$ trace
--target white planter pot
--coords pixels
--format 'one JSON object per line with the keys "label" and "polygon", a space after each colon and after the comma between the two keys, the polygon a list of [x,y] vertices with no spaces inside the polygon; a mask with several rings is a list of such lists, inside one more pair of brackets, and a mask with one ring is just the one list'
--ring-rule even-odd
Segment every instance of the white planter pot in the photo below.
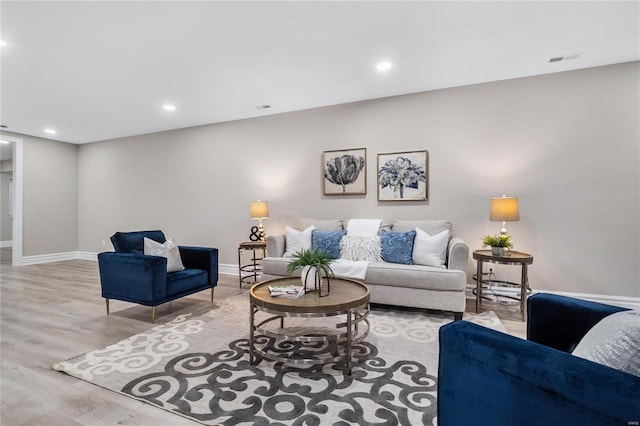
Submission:
{"label": "white planter pot", "polygon": [[504,248],[502,247],[491,247],[492,255],[495,256],[503,256],[504,254]]}

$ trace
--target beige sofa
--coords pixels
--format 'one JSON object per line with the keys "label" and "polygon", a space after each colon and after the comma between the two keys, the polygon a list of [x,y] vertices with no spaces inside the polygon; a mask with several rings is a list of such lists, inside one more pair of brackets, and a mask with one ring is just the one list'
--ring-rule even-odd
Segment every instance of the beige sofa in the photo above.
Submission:
{"label": "beige sofa", "polygon": [[[467,280],[466,271],[468,263],[469,247],[462,239],[451,236],[451,222],[440,220],[416,220],[414,221],[382,221],[380,228],[392,232],[407,232],[419,228],[432,236],[448,229],[448,244],[446,248],[446,261],[443,267],[426,266],[415,264],[404,264],[384,262],[372,262],[368,264],[364,282],[370,289],[371,303],[375,303],[454,312],[455,319],[461,319],[466,306],[465,289]],[[263,260],[262,279],[270,279],[288,276],[287,266],[291,259],[283,256],[286,250],[286,238],[284,234],[267,236],[267,257]],[[323,220],[303,219],[297,228],[304,229],[312,225],[318,230],[336,230],[346,228],[347,220]]]}

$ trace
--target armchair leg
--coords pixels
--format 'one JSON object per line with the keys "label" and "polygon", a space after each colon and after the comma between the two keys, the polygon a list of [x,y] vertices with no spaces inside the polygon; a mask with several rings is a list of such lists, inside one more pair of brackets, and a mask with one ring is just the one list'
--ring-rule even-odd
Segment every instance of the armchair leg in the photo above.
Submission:
{"label": "armchair leg", "polygon": [[105,298],[106,310],[107,315],[109,315],[110,312],[109,307],[109,299],[107,298]]}
{"label": "armchair leg", "polygon": [[214,292],[215,288],[213,286],[211,289],[211,302],[213,302],[214,298]]}
{"label": "armchair leg", "polygon": [[152,306],[151,317],[151,322],[152,324],[155,323],[156,310],[156,306]]}

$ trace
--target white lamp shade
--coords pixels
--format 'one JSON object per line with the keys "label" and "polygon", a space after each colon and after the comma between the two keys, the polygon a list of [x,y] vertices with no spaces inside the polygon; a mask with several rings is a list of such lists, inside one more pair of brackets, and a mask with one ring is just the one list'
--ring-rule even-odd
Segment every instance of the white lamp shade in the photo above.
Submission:
{"label": "white lamp shade", "polygon": [[259,200],[251,202],[250,207],[250,219],[264,219],[269,218],[269,211],[268,202]]}
{"label": "white lamp shade", "polygon": [[516,197],[511,197],[504,196],[500,197],[491,198],[490,211],[490,221],[499,221],[506,222],[519,221],[519,199]]}

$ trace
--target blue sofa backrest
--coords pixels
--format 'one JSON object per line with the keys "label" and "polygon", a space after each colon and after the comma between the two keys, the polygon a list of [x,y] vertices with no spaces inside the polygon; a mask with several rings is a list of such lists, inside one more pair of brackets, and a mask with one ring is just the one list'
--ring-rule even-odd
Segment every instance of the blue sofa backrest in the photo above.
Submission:
{"label": "blue sofa backrest", "polygon": [[110,238],[116,252],[121,253],[144,253],[144,238],[146,237],[163,244],[166,240],[165,236],[161,230],[150,230],[148,231],[117,232]]}

